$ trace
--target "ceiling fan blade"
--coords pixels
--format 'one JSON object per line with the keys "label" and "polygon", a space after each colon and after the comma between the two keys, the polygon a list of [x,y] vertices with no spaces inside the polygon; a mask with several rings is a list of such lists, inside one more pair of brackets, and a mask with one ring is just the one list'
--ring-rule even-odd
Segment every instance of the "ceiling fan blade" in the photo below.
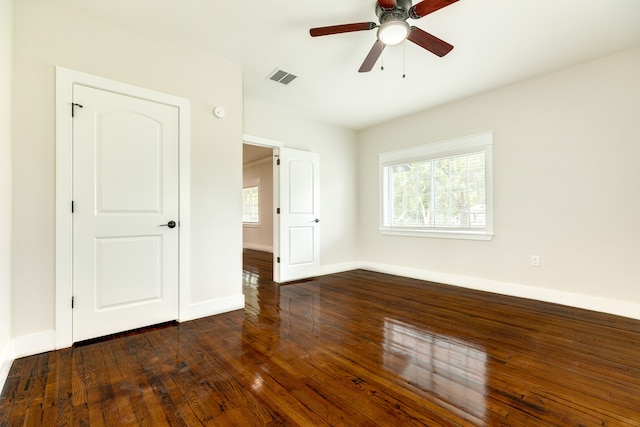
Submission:
{"label": "ceiling fan blade", "polygon": [[423,1],[413,6],[409,9],[409,16],[414,19],[417,19],[434,12],[449,5],[458,1],[459,0],[423,0]]}
{"label": "ceiling fan blade", "polygon": [[446,42],[431,34],[426,32],[419,28],[412,26],[411,31],[408,36],[407,39],[429,51],[440,57],[442,57],[451,51],[454,46]]}
{"label": "ceiling fan blade", "polygon": [[371,71],[385,47],[386,46],[381,40],[376,40],[376,41],[365,59],[358,72],[367,72]]}
{"label": "ceiling fan blade", "polygon": [[310,35],[313,37],[329,35],[357,31],[370,30],[378,26],[373,22],[363,22],[361,23],[357,23],[338,25],[322,27],[314,28],[310,29]]}
{"label": "ceiling fan blade", "polygon": [[396,0],[378,0],[378,3],[381,8],[386,9],[392,9],[397,6],[397,4]]}

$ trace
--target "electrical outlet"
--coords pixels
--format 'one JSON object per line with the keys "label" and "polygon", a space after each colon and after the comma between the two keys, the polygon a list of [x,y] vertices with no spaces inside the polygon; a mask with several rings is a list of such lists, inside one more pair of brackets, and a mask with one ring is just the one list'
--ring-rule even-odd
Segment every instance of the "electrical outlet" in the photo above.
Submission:
{"label": "electrical outlet", "polygon": [[540,257],[537,255],[532,255],[531,258],[531,266],[539,267],[540,265]]}

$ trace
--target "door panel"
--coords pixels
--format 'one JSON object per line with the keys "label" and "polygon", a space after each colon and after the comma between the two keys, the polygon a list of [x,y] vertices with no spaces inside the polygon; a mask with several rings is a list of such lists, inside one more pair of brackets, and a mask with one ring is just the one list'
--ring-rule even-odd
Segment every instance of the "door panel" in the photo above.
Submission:
{"label": "door panel", "polygon": [[288,212],[292,214],[309,214],[313,215],[315,207],[314,204],[314,173],[317,167],[312,159],[300,159],[294,157],[288,161],[288,165],[289,197],[289,205]]}
{"label": "door panel", "polygon": [[315,229],[314,225],[307,227],[289,227],[289,240],[288,245],[290,249],[289,252],[289,265],[294,266],[305,264],[313,263],[314,259],[314,253],[313,248]]}
{"label": "door panel", "polygon": [[[159,212],[161,208],[161,185],[162,164],[159,160],[162,156],[162,139],[158,137],[162,131],[162,123],[134,111],[128,112],[105,112],[100,115],[98,124],[100,137],[97,141],[96,153],[98,209],[98,213],[117,212]],[[135,148],[130,142],[135,140]],[[128,191],[121,191],[124,187]]]}
{"label": "door panel", "polygon": [[178,229],[165,226],[169,221],[178,221],[178,112],[176,107],[75,84],[73,101],[82,105],[83,109],[76,109],[73,138],[74,151],[73,288],[75,306],[73,312],[73,342],[177,319],[178,315]]}
{"label": "door panel", "polygon": [[317,153],[308,152],[284,148],[280,148],[278,153],[280,162],[279,171],[279,195],[280,217],[278,237],[280,263],[276,264],[275,282],[284,282],[316,276],[320,273],[319,240],[319,157]]}
{"label": "door panel", "polygon": [[96,238],[96,280],[95,284],[96,296],[96,312],[117,308],[123,308],[143,302],[151,302],[161,300],[162,296],[162,261],[161,257],[162,243],[160,236],[140,236],[142,237]]}

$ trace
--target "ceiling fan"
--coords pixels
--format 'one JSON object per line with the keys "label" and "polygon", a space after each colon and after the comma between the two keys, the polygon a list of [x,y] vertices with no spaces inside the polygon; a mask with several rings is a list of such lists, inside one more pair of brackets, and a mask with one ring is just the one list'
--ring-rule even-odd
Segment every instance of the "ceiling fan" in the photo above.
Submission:
{"label": "ceiling fan", "polygon": [[377,0],[375,10],[379,20],[380,24],[373,22],[366,22],[320,27],[310,29],[310,35],[313,37],[357,31],[370,30],[378,27],[377,40],[369,52],[358,72],[369,72],[373,67],[387,45],[393,45],[398,44],[407,39],[440,57],[444,56],[453,49],[452,45],[417,27],[408,25],[407,19],[418,19],[458,1],[459,0],[424,0],[412,6],[412,0]]}

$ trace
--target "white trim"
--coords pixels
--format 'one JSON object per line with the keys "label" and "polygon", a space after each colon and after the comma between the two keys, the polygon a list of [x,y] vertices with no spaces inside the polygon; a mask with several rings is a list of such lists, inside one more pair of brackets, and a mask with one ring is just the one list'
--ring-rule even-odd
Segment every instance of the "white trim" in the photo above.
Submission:
{"label": "white trim", "polygon": [[56,66],[56,252],[55,297],[56,309],[54,343],[48,350],[69,347],[73,343],[71,299],[72,295],[73,252],[72,241],[72,218],[70,207],[73,194],[73,149],[72,144],[73,124],[70,112],[73,99],[73,84],[77,83],[95,88],[151,100],[177,107],[179,112],[179,281],[179,310],[187,310],[189,306],[191,286],[190,279],[190,109],[189,100],[104,78]]}
{"label": "white trim", "polygon": [[14,338],[14,344],[15,358],[29,356],[50,351],[55,349],[56,341],[56,331],[49,330],[18,337]]}
{"label": "white trim", "polygon": [[441,157],[450,153],[463,153],[476,151],[477,147],[491,145],[493,144],[493,132],[486,132],[478,134],[451,139],[402,149],[385,152],[379,154],[379,162],[384,165],[394,164],[417,160],[434,158],[435,157]]}
{"label": "white trim", "polygon": [[404,267],[379,263],[361,262],[359,266],[362,269],[455,286],[505,295],[558,304],[640,320],[640,304],[593,296],[524,285],[465,276]]}
{"label": "white trim", "polygon": [[385,235],[416,237],[444,238],[453,239],[478,240],[492,240],[494,233],[485,233],[466,231],[451,231],[449,232],[441,230],[434,231],[428,230],[415,230],[392,228],[380,228],[379,230],[380,234]]}
{"label": "white trim", "polygon": [[274,249],[273,246],[263,245],[246,242],[244,242],[243,245],[243,249],[257,250],[258,251],[273,253]]}
{"label": "white trim", "polygon": [[190,304],[187,307],[181,308],[179,321],[183,322],[200,318],[242,309],[244,308],[245,298],[243,294]]}
{"label": "white trim", "polygon": [[15,350],[14,340],[9,340],[4,347],[0,352],[0,391],[2,391],[8,377],[12,364],[15,359]]}
{"label": "white trim", "polygon": [[243,222],[243,228],[259,228],[261,227],[261,223],[259,221],[257,222]]}
{"label": "white trim", "polygon": [[325,265],[321,265],[320,271],[320,275],[327,275],[339,273],[356,270],[360,268],[359,263],[354,261],[355,262],[348,262],[335,264]]}
{"label": "white trim", "polygon": [[243,134],[243,143],[247,143],[247,144],[260,146],[272,148],[276,148],[283,147],[284,143],[280,141],[274,140],[246,134]]}

